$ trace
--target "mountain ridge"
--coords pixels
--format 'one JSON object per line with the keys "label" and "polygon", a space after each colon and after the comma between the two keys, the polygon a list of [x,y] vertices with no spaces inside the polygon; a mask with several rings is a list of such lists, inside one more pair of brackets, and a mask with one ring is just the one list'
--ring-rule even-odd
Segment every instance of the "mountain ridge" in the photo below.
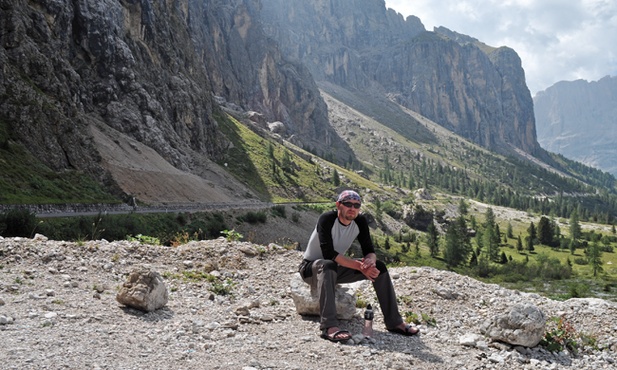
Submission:
{"label": "mountain ridge", "polygon": [[[362,157],[334,129],[320,89],[366,112],[371,107],[382,123],[407,137],[419,158],[429,157],[436,169],[451,171],[461,182],[447,186],[479,186],[469,182],[486,176],[476,173],[476,179],[464,178],[465,158],[474,160],[476,145],[520,158],[515,147],[569,173],[568,164],[558,163],[537,146],[524,75],[517,54],[509,48],[486,49],[440,33],[425,31],[419,19],[384,9],[383,1],[365,0],[329,6],[326,2],[302,3],[306,20],[323,13],[323,29],[301,36],[310,41],[302,49],[323,60],[308,67],[285,52],[286,47],[267,35],[274,28],[260,17],[276,0],[258,0],[153,2],[91,1],[80,2],[41,0],[39,5],[1,0],[0,57],[3,67],[0,71],[0,148],[2,155],[12,159],[12,148],[22,146],[57,174],[80,173],[96,179],[119,199],[151,203],[210,201],[224,199],[264,200],[280,196],[332,195],[338,190],[336,185],[323,192],[336,166],[372,173],[372,188],[378,188],[380,172],[388,168],[388,151],[375,151],[373,158]],[[283,158],[272,158],[273,172],[254,171],[258,166],[248,162],[244,143],[230,140],[233,132],[224,133],[230,116],[263,136],[262,144],[288,142],[300,149],[308,169],[319,156],[330,163],[315,169],[314,178],[303,184],[293,177],[294,168],[286,168],[275,187],[259,192],[251,186],[269,182],[247,176],[279,177],[276,170]],[[435,137],[420,116],[448,117],[447,122],[426,118],[460,135],[449,138],[456,146],[444,142],[434,147]],[[315,65],[333,73],[330,80],[314,79]],[[549,185],[525,188],[525,197],[546,187],[558,194],[560,185]],[[149,189],[158,196],[146,196],[145,183],[155,186],[162,179],[160,189]],[[408,178],[411,170],[396,157],[398,168]],[[37,182],[26,184],[26,195],[42,186]],[[321,38],[332,38],[333,43],[319,51]],[[386,33],[362,33],[363,24]],[[496,171],[475,160],[474,171],[482,166],[492,174]],[[12,177],[3,182],[13,193],[23,189],[10,188]],[[134,162],[117,164],[115,155]],[[347,181],[344,186],[362,186],[359,181]],[[493,189],[509,182],[500,177]],[[347,11],[339,23],[334,16]],[[389,56],[379,63],[382,50]],[[469,147],[460,137],[475,143]],[[169,164],[163,172],[161,160]],[[502,159],[486,160],[501,163]]]}
{"label": "mountain ridge", "polygon": [[561,81],[534,96],[535,111],[537,123],[538,139],[542,146],[549,150],[613,174],[617,176],[617,163],[614,159],[616,154],[612,145],[617,139],[617,135],[615,118],[617,114],[617,77],[607,76],[597,81],[578,80],[574,81]]}

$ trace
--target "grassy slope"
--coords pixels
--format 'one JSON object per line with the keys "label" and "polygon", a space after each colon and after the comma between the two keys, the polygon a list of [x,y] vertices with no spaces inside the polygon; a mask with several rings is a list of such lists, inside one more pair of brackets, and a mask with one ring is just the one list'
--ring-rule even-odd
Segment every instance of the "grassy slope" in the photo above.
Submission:
{"label": "grassy slope", "polygon": [[36,159],[22,146],[7,140],[0,148],[0,204],[49,204],[72,203],[118,203],[119,200],[107,192],[101,185],[85,174],[75,171],[55,172]]}
{"label": "grassy slope", "polygon": [[338,172],[342,187],[361,188],[378,188],[375,184],[354,173],[350,172],[339,166],[323,160],[291,144],[278,142],[269,137],[262,137],[232,117],[228,116],[220,120],[222,129],[233,144],[221,164],[227,163],[227,167],[232,174],[241,181],[250,186],[261,196],[262,200],[276,203],[283,202],[327,202],[332,201],[338,192],[333,179],[335,170]]}

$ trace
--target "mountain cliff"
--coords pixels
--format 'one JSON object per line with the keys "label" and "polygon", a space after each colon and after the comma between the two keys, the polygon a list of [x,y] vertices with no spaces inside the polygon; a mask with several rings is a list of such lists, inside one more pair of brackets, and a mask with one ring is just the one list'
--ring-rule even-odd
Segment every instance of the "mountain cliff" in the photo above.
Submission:
{"label": "mountain cliff", "polygon": [[543,148],[563,155],[586,164],[617,175],[617,162],[615,158],[617,154],[614,144],[617,140],[617,77],[606,76],[598,81],[589,82],[584,80],[559,82],[545,90],[538,93],[534,98],[535,111],[537,126],[538,140]]}
{"label": "mountain cliff", "polygon": [[327,81],[354,91],[369,89],[386,95],[396,102],[489,149],[504,152],[516,147],[530,154],[541,154],[536,138],[532,99],[526,84],[520,58],[512,49],[505,47],[491,48],[468,36],[461,35],[441,27],[428,33],[418,18],[411,16],[406,19],[391,9],[386,9],[383,1],[371,0],[336,1],[324,0],[307,2],[300,0],[263,0],[262,16],[266,32],[279,43],[284,54],[293,60],[299,60],[307,66],[317,81]]}
{"label": "mountain cliff", "polygon": [[[347,102],[358,104],[373,96],[377,105],[383,97],[428,117],[444,127],[490,149],[511,154],[513,150],[534,154],[538,152],[531,100],[517,54],[509,48],[491,48],[470,37],[441,28],[428,33],[417,17],[402,17],[379,0],[329,1],[233,0],[185,0],[158,2],[147,0],[58,0],[18,1],[0,0],[0,146],[9,148],[9,143],[19,143],[54,171],[76,170],[91,175],[118,193],[148,202],[189,202],[226,201],[256,196],[247,186],[234,179],[222,165],[233,143],[221,129],[222,116],[229,111],[241,120],[256,112],[254,125],[267,131],[269,123],[288,141],[343,163],[355,154],[333,128],[321,92],[348,97]],[[399,132],[417,132],[402,126],[407,125],[397,121]],[[361,93],[363,101],[353,98]]]}
{"label": "mountain cliff", "polygon": [[[259,23],[254,17],[259,1],[178,1],[170,2],[98,0],[76,1],[63,0],[19,1],[2,0],[0,19],[0,123],[3,143],[10,140],[22,143],[40,160],[56,171],[70,169],[83,171],[117,188],[123,173],[133,174],[130,180],[120,184],[118,191],[130,194],[139,193],[144,187],[166,182],[156,193],[171,195],[169,201],[225,200],[247,192],[216,164],[230,144],[218,127],[216,116],[223,104],[230,102],[241,111],[256,110],[268,121],[282,121],[290,135],[299,134],[307,144],[324,149],[334,145],[345,155],[345,146],[328,124],[327,109],[314,82],[305,67],[285,61],[275,44],[263,35]],[[227,190],[213,199],[208,199],[214,178],[222,178]],[[168,191],[179,187],[198,188],[189,196]],[[140,196],[149,200],[156,198],[142,192]]]}

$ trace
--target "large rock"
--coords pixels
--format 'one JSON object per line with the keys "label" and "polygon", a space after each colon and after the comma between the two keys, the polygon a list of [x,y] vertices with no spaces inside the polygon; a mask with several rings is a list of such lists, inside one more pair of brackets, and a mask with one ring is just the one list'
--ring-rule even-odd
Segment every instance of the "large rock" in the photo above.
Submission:
{"label": "large rock", "polygon": [[128,279],[123,285],[117,294],[116,299],[119,303],[144,311],[149,312],[156,310],[165,306],[168,300],[168,295],[167,288],[160,274],[154,271],[145,269],[141,269],[135,271],[130,274]]}
{"label": "large rock", "polygon": [[500,341],[514,345],[518,345],[528,347],[535,347],[541,340],[545,334],[546,326],[546,318],[544,314],[540,309],[533,305],[517,305],[512,308],[510,312],[504,315],[495,315],[492,320],[486,323],[482,329],[483,333],[495,341]]}
{"label": "large rock", "polygon": [[[319,316],[319,298],[316,290],[312,290],[310,286],[303,281],[299,274],[294,274],[290,281],[291,295],[295,305],[297,313],[301,315]],[[350,286],[344,286],[338,285],[336,288],[336,297],[337,319],[349,320],[356,314],[356,297],[354,293],[355,289]]]}

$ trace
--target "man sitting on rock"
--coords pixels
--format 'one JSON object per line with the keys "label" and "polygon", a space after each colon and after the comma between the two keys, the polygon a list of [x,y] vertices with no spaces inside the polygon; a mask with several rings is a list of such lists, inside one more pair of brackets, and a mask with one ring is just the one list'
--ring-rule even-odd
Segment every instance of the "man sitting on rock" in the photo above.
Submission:
{"label": "man sitting on rock", "polygon": [[[385,263],[377,260],[370,234],[367,218],[360,213],[361,199],[357,191],[345,190],[337,197],[336,210],[325,212],[319,217],[316,227],[311,235],[299,272],[305,282],[315,287],[319,295],[321,337],[334,342],[347,342],[352,336],[347,330],[340,329],[336,311],[335,290],[337,284],[354,282],[365,279],[372,281],[383,314],[386,327],[388,331],[408,336],[417,334],[419,330],[406,324],[399,313],[394,288]],[[355,239],[359,241],[364,258],[360,260],[344,256]]]}

